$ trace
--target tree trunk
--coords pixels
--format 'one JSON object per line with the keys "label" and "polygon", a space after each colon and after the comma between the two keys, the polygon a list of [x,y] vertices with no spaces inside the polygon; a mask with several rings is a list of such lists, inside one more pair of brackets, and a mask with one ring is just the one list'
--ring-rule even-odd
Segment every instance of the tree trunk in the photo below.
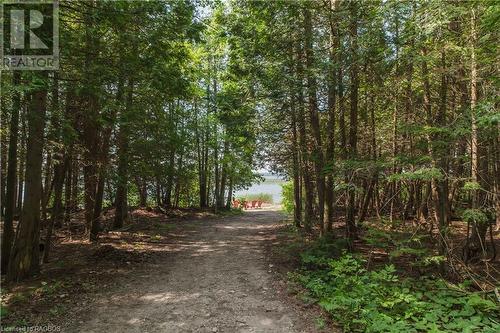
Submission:
{"label": "tree trunk", "polygon": [[227,174],[227,163],[225,157],[227,156],[229,148],[229,143],[226,138],[224,141],[224,147],[223,162],[221,172],[221,179],[220,188],[217,201],[218,203],[219,208],[224,208],[224,195],[226,190]]}
{"label": "tree trunk", "polygon": [[[16,214],[20,215],[22,210],[24,189],[25,160],[26,138],[26,125],[25,116],[26,112],[22,112],[21,120],[21,141],[19,149],[20,150],[18,158],[20,161],[18,171],[18,185],[16,205]],[[28,98],[25,97],[26,103]]]}
{"label": "tree trunk", "polygon": [[[440,236],[439,241],[439,248],[442,255],[447,254],[447,243],[448,215],[448,181],[447,177],[448,173],[448,163],[447,158],[448,152],[446,147],[440,147],[433,150],[438,154],[437,159],[437,164],[443,174],[442,178],[436,181],[438,200],[438,215],[439,219],[438,224]],[[441,51],[441,73],[440,99],[439,111],[435,120],[439,125],[444,127],[446,123],[447,93],[447,86],[446,63],[445,52]],[[440,138],[439,136],[438,140],[443,141],[447,138]]]}
{"label": "tree trunk", "polygon": [[[475,47],[477,39],[476,14],[474,8],[471,11],[471,81],[470,89],[471,125],[471,179],[473,183],[481,184],[479,156],[479,147],[477,117],[476,113],[477,101],[477,73],[476,52]],[[466,255],[466,261],[477,257],[486,252],[486,235],[488,227],[488,223],[473,223],[471,234],[467,242],[468,246]],[[480,190],[473,190],[472,197],[472,208],[477,209],[480,207]]]}
{"label": "tree trunk", "polygon": [[168,209],[172,207],[172,192],[174,177],[174,173],[175,153],[175,149],[170,152],[169,164],[168,169],[168,173],[166,185],[165,200],[165,205]]}
{"label": "tree trunk", "polygon": [[[54,185],[54,181],[51,177],[53,168],[53,152],[47,149],[46,154],[47,156],[45,164],[45,174],[43,178],[42,196],[41,211],[41,227],[45,228],[47,224],[47,208],[53,189]],[[49,135],[49,140],[53,142],[52,132]]]}
{"label": "tree trunk", "polygon": [[[6,183],[5,196],[3,200],[5,205],[5,214],[3,228],[2,243],[1,270],[2,274],[6,274],[8,266],[12,245],[14,238],[14,231],[13,222],[16,203],[16,195],[15,191],[16,187],[17,157],[19,125],[19,117],[21,105],[21,95],[19,91],[16,91],[13,97],[11,122],[10,123],[10,131],[8,155],[8,165]],[[13,86],[17,89],[20,85],[21,75],[20,71],[13,71]]]}
{"label": "tree trunk", "polygon": [[[72,159],[73,151],[73,147],[70,147],[66,155],[66,174],[65,179],[66,179],[64,187],[64,219],[63,219],[65,223],[69,223],[71,215],[71,209],[72,183],[71,185],[72,179],[72,175],[73,169],[72,167],[73,163]],[[56,227],[62,227],[62,220],[60,225],[56,225]]]}
{"label": "tree trunk", "polygon": [[301,228],[302,216],[302,205],[300,171],[300,164],[298,146],[297,121],[297,114],[295,102],[295,96],[292,91],[291,100],[291,116],[292,122],[291,126],[292,130],[292,152],[293,156],[292,160],[293,176],[294,198],[294,224],[297,228]]}
{"label": "tree trunk", "polygon": [[120,122],[119,143],[118,179],[117,189],[115,201],[115,215],[113,227],[117,229],[123,227],[124,223],[128,217],[127,189],[128,183],[128,147],[129,143],[128,132],[128,126],[126,122],[126,114],[131,112],[132,102],[133,104],[133,95],[134,83],[133,79],[129,79],[127,97],[126,105],[121,116]]}
{"label": "tree trunk", "polygon": [[306,66],[309,119],[314,141],[313,149],[317,192],[318,200],[318,211],[320,232],[324,233],[324,215],[325,193],[325,177],[323,172],[324,164],[324,157],[321,134],[319,114],[318,115],[317,94],[317,83],[313,74],[314,66],[314,57],[312,29],[312,20],[310,10],[306,8],[304,12],[305,40]]}
{"label": "tree trunk", "polygon": [[[7,158],[8,152],[7,143],[7,139],[6,135],[3,135],[3,131],[4,123],[0,127],[2,130],[2,135],[0,135],[0,198],[4,198],[6,195],[6,190],[7,168]],[[7,118],[8,114],[4,94],[0,94],[0,114],[3,119]],[[0,217],[4,218],[5,208],[5,200],[0,200]]]}
{"label": "tree trunk", "polygon": [[[328,138],[325,157],[326,163],[332,165],[332,169],[335,162],[335,134],[336,106],[337,84],[337,75],[335,67],[341,65],[341,55],[339,31],[337,18],[333,18],[333,13],[337,8],[338,2],[330,0],[330,14],[329,18],[330,22],[330,45],[331,49],[329,54],[330,58],[330,70],[328,84],[328,119],[327,128]],[[333,170],[331,170],[326,178],[325,191],[325,217],[326,231],[331,233],[334,213],[334,179]]]}
{"label": "tree trunk", "polygon": [[231,175],[229,178],[229,187],[226,202],[226,209],[229,210],[231,209],[232,202],[233,196],[233,178]]}
{"label": "tree trunk", "polygon": [[78,155],[74,152],[72,163],[71,170],[72,168],[71,177],[71,187],[70,202],[66,210],[66,214],[65,218],[68,223],[70,222],[72,213],[76,212],[78,209],[79,185],[78,186],[80,175],[80,168],[78,159]]}
{"label": "tree trunk", "polygon": [[156,205],[159,207],[160,205],[161,207],[161,184],[159,178],[159,176],[156,181],[155,192]]}
{"label": "tree trunk", "polygon": [[[66,174],[67,162],[66,154],[61,146],[54,150],[54,176],[53,180],[54,186],[54,202],[50,221],[48,223],[46,233],[43,260],[44,262],[48,262],[52,239],[53,229],[55,224],[62,224],[63,213],[62,204],[62,194],[64,183],[64,179]],[[52,136],[54,140],[62,144],[61,139],[61,120],[59,116],[59,80],[57,72],[54,71],[52,95],[52,110],[53,114],[52,118],[53,134]],[[69,116],[68,108],[66,110],[65,116]]]}
{"label": "tree trunk", "polygon": [[[470,89],[471,125],[471,180],[476,183],[479,183],[478,143],[478,131],[476,115],[477,95],[477,70],[476,65],[475,44],[477,37],[475,22],[475,12],[472,8],[471,23],[471,80]],[[478,192],[476,189],[472,195],[472,208],[478,208]]]}
{"label": "tree trunk", "polygon": [[139,196],[139,206],[142,207],[147,207],[147,196],[148,198],[147,191],[147,184],[146,180],[140,177],[136,177],[136,185],[138,190]]}
{"label": "tree trunk", "polygon": [[[398,167],[397,169],[396,159],[398,152],[398,123],[400,120],[398,117],[398,104],[399,88],[397,84],[393,89],[394,97],[393,95],[394,101],[392,132],[392,174],[398,173]],[[389,189],[390,189],[388,196],[390,201],[390,221],[391,225],[393,224],[394,214],[394,210],[399,208],[399,182],[395,180],[391,181]],[[396,81],[399,81],[399,24],[398,15],[396,12],[395,19],[395,75]]]}
{"label": "tree trunk", "polygon": [[[423,59],[422,64],[422,72],[424,91],[424,109],[427,119],[428,126],[440,125],[444,125],[446,113],[446,79],[444,71],[445,69],[445,61],[444,52],[442,52],[441,66],[443,72],[441,76],[440,105],[437,115],[433,118],[431,107],[431,95],[427,64],[427,51],[425,47],[422,50]],[[438,242],[439,244],[438,248],[441,255],[445,254],[446,250],[445,245],[447,221],[446,217],[447,197],[445,174],[442,179],[432,179],[431,184],[434,204],[434,208],[440,234]],[[446,174],[446,170],[445,153],[442,148],[437,146],[434,142],[440,138],[434,135],[429,135],[428,140],[428,144],[434,167],[439,168]]]}
{"label": "tree trunk", "polygon": [[[373,170],[370,171],[371,175],[368,180],[368,188],[363,198],[363,199],[358,219],[358,224],[364,221],[366,217],[370,203],[373,199],[373,193],[377,183],[378,177],[378,171],[376,167],[373,167]],[[375,98],[373,94],[370,97],[370,121],[371,143],[371,157],[374,162],[377,160],[377,149],[375,117]]]}
{"label": "tree trunk", "polygon": [[96,4],[95,0],[89,1],[90,11],[85,17],[85,43],[87,50],[84,61],[84,87],[82,99],[83,103],[83,136],[82,140],[85,148],[84,155],[85,164],[83,165],[84,187],[84,197],[85,219],[87,232],[91,233],[92,223],[94,215],[94,211],[98,179],[98,165],[96,149],[98,146],[98,140],[100,129],[98,120],[99,116],[99,97],[96,92],[99,85],[92,73],[96,70],[95,58],[94,54],[98,54],[99,46],[99,39],[98,35],[93,33],[91,28],[95,23],[96,18],[95,16]]}
{"label": "tree trunk", "polygon": [[297,90],[298,102],[298,115],[299,141],[303,165],[301,169],[303,170],[303,177],[305,196],[305,207],[304,226],[306,231],[309,232],[312,230],[312,223],[314,218],[313,203],[314,197],[313,186],[310,175],[309,158],[305,119],[303,88],[303,69],[302,65],[303,51],[299,43],[297,46],[297,51],[298,55],[296,63],[297,69],[296,67],[298,82]]}
{"label": "tree trunk", "polygon": [[[358,100],[358,90],[359,86],[357,56],[358,49],[357,42],[357,11],[358,11],[356,2],[351,2],[350,5],[351,20],[350,25],[350,34],[351,42],[350,46],[351,58],[351,70],[350,74],[351,78],[350,105],[350,120],[348,150],[350,159],[355,159],[357,156],[357,144]],[[357,233],[355,221],[355,208],[354,171],[350,170],[348,173],[349,188],[347,192],[346,234],[346,236],[350,241],[356,238]]]}
{"label": "tree trunk", "polygon": [[127,218],[127,158],[126,156],[128,148],[128,141],[124,132],[125,130],[122,128],[119,135],[119,150],[118,173],[118,181],[116,194],[115,201],[115,216],[113,225],[116,230],[123,227],[124,222]]}
{"label": "tree trunk", "polygon": [[18,281],[38,272],[39,270],[39,238],[40,216],[40,207],[42,196],[41,192],[43,148],[45,119],[47,96],[47,89],[46,85],[47,73],[43,71],[32,73],[43,83],[32,90],[32,97],[27,117],[28,119],[28,140],[26,158],[26,181],[24,197],[24,204],[9,264],[7,279],[10,281]]}
{"label": "tree trunk", "polygon": [[97,168],[97,181],[94,206],[89,235],[90,241],[97,241],[99,232],[101,228],[101,217],[104,195],[104,188],[106,179],[109,160],[109,151],[112,131],[116,120],[116,117],[121,106],[123,93],[123,73],[120,74],[118,85],[115,106],[113,107],[109,116],[110,123],[102,132],[101,140],[99,147],[95,153],[98,157],[99,162]]}
{"label": "tree trunk", "polygon": [[51,247],[52,239],[53,229],[55,225],[61,225],[63,217],[62,196],[64,182],[68,162],[66,158],[63,157],[63,160],[58,161],[54,169],[54,203],[51,218],[48,224],[46,233],[44,251],[43,261],[48,263],[49,259],[49,255]]}
{"label": "tree trunk", "polygon": [[204,149],[205,142],[202,138],[199,132],[199,124],[196,124],[196,137],[197,149],[198,165],[199,187],[199,202],[200,208],[206,208],[207,204],[207,190],[206,175],[205,152],[205,147]]}

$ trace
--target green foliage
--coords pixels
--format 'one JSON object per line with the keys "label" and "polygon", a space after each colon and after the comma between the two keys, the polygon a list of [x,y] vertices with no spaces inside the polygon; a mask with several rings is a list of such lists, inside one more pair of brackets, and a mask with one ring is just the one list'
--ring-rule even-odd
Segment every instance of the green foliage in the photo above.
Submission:
{"label": "green foliage", "polygon": [[0,305],[0,319],[6,316],[7,314],[8,316],[9,311],[7,307],[3,305]]}
{"label": "green foliage", "polygon": [[446,261],[446,257],[439,255],[430,255],[423,257],[423,258],[422,262],[423,266],[436,266]]}
{"label": "green foliage", "polygon": [[287,182],[283,184],[282,185],[282,200],[281,204],[284,211],[289,214],[292,214],[294,210],[294,186],[293,182]]}
{"label": "green foliage", "polygon": [[394,174],[388,177],[388,181],[409,180],[418,180],[429,181],[433,179],[443,179],[443,174],[439,169],[435,168],[420,168],[413,172],[403,172],[398,174]]}
{"label": "green foliage", "polygon": [[318,329],[320,329],[320,330],[325,328],[326,324],[325,320],[323,318],[319,317],[318,316],[315,320],[315,324]]}
{"label": "green foliage", "polygon": [[477,119],[478,127],[482,129],[488,129],[495,128],[500,122],[500,114],[497,109],[494,102],[484,101],[477,106],[477,110],[479,114]]}
{"label": "green foliage", "polygon": [[429,252],[428,251],[428,250],[423,248],[405,247],[400,247],[395,250],[394,250],[389,253],[389,257],[392,259],[404,255],[409,255],[418,257],[422,257]]}
{"label": "green foliage", "polygon": [[313,268],[326,265],[327,261],[332,258],[339,256],[347,247],[347,242],[343,239],[333,239],[327,235],[328,236],[321,237],[315,241],[308,244],[307,246],[300,254],[301,259],[304,264],[309,266]]}
{"label": "green foliage", "polygon": [[248,194],[242,197],[238,198],[241,201],[246,201],[248,202],[255,201],[259,200],[265,203],[273,203],[273,199],[272,194],[266,193],[258,193],[254,194]]}
{"label": "green foliage", "polygon": [[394,244],[393,235],[390,233],[380,229],[367,226],[369,227],[363,237],[364,240],[369,244],[375,246],[384,248]]}
{"label": "green foliage", "polygon": [[478,182],[465,182],[462,189],[466,191],[479,190],[482,188]]}
{"label": "green foliage", "polygon": [[422,234],[414,233],[410,235],[406,233],[399,233],[386,231],[375,227],[368,226],[368,229],[362,238],[370,245],[384,249],[389,253],[389,258],[391,261],[395,259],[403,256],[409,261],[411,266],[419,268],[421,271],[426,268],[434,268],[444,261],[446,261],[446,257],[434,255],[427,245],[424,241],[428,238],[428,234]]}
{"label": "green foliage", "polygon": [[462,217],[465,222],[482,224],[488,222],[488,217],[482,210],[478,209],[467,209],[462,213]]}
{"label": "green foliage", "polygon": [[304,264],[307,269],[295,274],[291,274],[290,278],[304,286],[322,307],[349,332],[497,332],[500,326],[499,306],[489,299],[481,297],[478,293],[467,292],[460,286],[447,285],[443,280],[400,278],[397,274],[394,266],[390,265],[368,272],[364,267],[364,261],[349,254],[344,254],[338,259],[315,257],[316,266],[311,268],[311,257],[305,257]]}

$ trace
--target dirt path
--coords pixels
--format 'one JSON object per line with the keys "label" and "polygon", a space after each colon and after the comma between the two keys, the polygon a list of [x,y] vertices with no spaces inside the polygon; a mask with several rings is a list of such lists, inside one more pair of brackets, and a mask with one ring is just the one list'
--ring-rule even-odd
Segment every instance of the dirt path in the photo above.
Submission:
{"label": "dirt path", "polygon": [[175,239],[169,245],[173,250],[169,260],[159,260],[117,282],[115,287],[103,294],[96,303],[91,305],[91,311],[78,320],[78,325],[69,329],[73,332],[141,332],[285,332],[303,332],[300,316],[279,297],[277,291],[272,288],[270,269],[264,259],[264,243],[271,234],[273,226],[283,218],[279,213],[271,209],[247,212],[242,215],[204,221],[188,221],[176,232]]}

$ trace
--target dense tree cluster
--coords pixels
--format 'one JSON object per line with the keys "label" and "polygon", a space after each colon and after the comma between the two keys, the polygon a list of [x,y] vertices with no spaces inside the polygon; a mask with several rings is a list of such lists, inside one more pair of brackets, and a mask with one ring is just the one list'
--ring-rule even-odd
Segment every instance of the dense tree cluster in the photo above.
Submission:
{"label": "dense tree cluster", "polygon": [[488,1],[324,1],[235,1],[228,19],[230,35],[238,43],[246,43],[242,57],[254,72],[258,111],[262,110],[263,157],[278,171],[287,174],[294,183],[294,217],[296,225],[310,230],[316,225],[322,233],[331,232],[336,211],[344,212],[347,240],[356,239],[359,225],[369,216],[388,217],[390,221],[411,219],[438,228],[437,248],[445,255],[449,227],[453,218],[469,222],[470,232],[463,254],[466,261],[489,251],[486,241],[488,227],[500,220],[500,164],[498,96],[498,6]]}
{"label": "dense tree cluster", "polygon": [[294,222],[308,232],[317,227],[322,234],[330,233],[338,212],[345,218],[346,236],[352,246],[362,222],[371,216],[425,223],[438,229],[437,247],[444,256],[451,220],[464,219],[471,229],[463,252],[466,261],[487,253],[486,238],[489,226],[500,223],[500,153],[498,99],[498,6],[488,1],[352,1],[348,0],[286,1],[233,0],[227,3],[195,1],[68,1],[60,1],[61,68],[57,71],[15,71],[2,73],[1,210],[3,220],[2,271],[11,280],[21,279],[39,270],[39,239],[45,243],[44,260],[48,261],[53,230],[69,222],[76,211],[85,210],[84,223],[91,242],[99,238],[103,207],[115,207],[114,228],[122,228],[130,205],[155,205],[164,210],[173,207],[230,208],[233,190],[251,183],[257,159],[293,181]]}
{"label": "dense tree cluster", "polygon": [[219,209],[229,208],[233,190],[251,183],[255,142],[255,119],[247,91],[237,84],[246,77],[238,69],[216,15],[204,17],[212,9],[186,1],[94,1],[60,1],[60,27],[61,65],[58,71],[14,71],[2,73],[2,137],[1,142],[2,162],[1,187],[3,228],[2,251],[2,273],[7,273],[10,280],[19,280],[39,270],[39,242],[44,243],[43,260],[48,261],[53,230],[69,222],[75,213],[83,209],[85,213],[85,226],[90,240],[96,241],[100,232],[103,207],[112,206],[116,209],[113,227],[122,228],[130,206],[156,205],[164,209],[175,207],[212,207]]}

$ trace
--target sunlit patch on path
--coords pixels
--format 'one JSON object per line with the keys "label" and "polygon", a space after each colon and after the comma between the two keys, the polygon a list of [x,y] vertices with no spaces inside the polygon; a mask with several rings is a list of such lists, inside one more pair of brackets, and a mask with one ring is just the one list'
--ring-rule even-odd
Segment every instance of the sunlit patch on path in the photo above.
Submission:
{"label": "sunlit patch on path", "polygon": [[156,261],[139,272],[125,277],[99,299],[78,325],[71,329],[77,332],[243,332],[300,332],[297,314],[282,302],[270,282],[270,273],[265,261],[263,243],[272,237],[272,227],[283,218],[275,209],[246,212],[239,216],[230,216],[220,219],[187,222],[167,235],[160,238],[149,250],[160,253]]}

